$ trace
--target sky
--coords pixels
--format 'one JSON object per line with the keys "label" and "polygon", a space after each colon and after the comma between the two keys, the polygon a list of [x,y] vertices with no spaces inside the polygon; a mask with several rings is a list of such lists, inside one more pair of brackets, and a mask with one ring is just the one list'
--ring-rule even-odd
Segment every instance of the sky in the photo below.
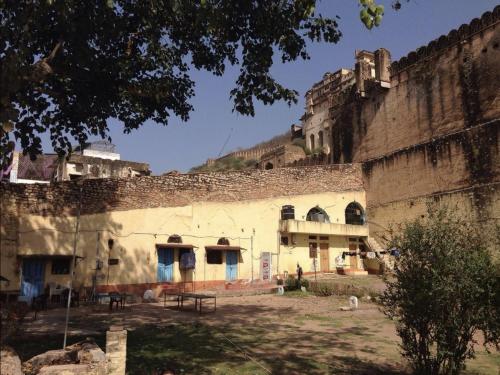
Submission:
{"label": "sky", "polygon": [[[119,122],[110,119],[109,127],[112,140],[123,160],[149,163],[154,175],[174,170],[185,172],[194,166],[204,163],[207,158],[213,158],[239,148],[245,148],[288,131],[292,123],[299,123],[304,110],[304,93],[328,71],[332,72],[342,68],[354,68],[354,50],[359,49],[374,50],[383,46],[391,52],[392,59],[396,60],[430,41],[491,10],[499,4],[499,0],[412,0],[407,4],[404,0],[402,9],[396,12],[391,7],[392,0],[378,0],[387,8],[381,27],[367,30],[359,19],[358,0],[319,0],[316,11],[327,17],[340,16],[339,24],[343,36],[338,44],[308,43],[308,50],[311,56],[311,60],[283,64],[279,62],[273,66],[271,72],[280,83],[299,92],[298,103],[290,106],[280,102],[269,106],[257,104],[255,117],[248,117],[232,112],[233,104],[228,96],[240,71],[238,67],[228,69],[223,77],[215,77],[207,72],[192,70],[192,76],[196,83],[196,96],[190,100],[194,108],[187,123],[173,117],[166,126],[150,122],[128,135],[123,134]],[[48,139],[43,137],[44,152],[53,152]]]}

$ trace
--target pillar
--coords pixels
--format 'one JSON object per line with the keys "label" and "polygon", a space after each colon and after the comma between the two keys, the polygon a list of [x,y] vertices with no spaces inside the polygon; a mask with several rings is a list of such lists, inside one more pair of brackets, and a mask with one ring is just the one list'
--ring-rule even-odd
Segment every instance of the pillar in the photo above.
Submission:
{"label": "pillar", "polygon": [[127,331],[120,326],[111,326],[109,330],[106,333],[106,349],[107,371],[107,375],[125,375],[126,365],[126,357],[127,335]]}

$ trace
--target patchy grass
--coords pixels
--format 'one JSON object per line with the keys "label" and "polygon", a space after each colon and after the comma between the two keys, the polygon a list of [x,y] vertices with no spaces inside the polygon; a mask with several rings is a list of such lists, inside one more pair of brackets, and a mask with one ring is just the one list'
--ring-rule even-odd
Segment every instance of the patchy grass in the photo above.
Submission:
{"label": "patchy grass", "polygon": [[286,291],[283,295],[284,297],[295,298],[306,298],[312,296],[312,293],[308,292],[309,291],[304,292],[300,290],[295,290],[291,291]]}
{"label": "patchy grass", "polygon": [[[95,332],[69,337],[69,345],[88,336],[94,337],[101,348],[105,349],[105,329],[112,324],[124,325],[128,330],[127,359],[127,374],[150,375],[162,374],[169,370],[177,374],[233,374],[238,375],[267,374],[260,364],[274,374],[351,374],[355,375],[388,374],[409,374],[398,349],[399,340],[395,333],[393,322],[385,318],[375,304],[361,301],[359,311],[339,312],[339,307],[348,303],[345,297],[319,297],[298,291],[286,293],[284,298],[270,295],[224,298],[217,301],[217,312],[200,315],[191,310],[179,311],[152,304],[130,306],[126,310],[110,313],[104,310],[85,308],[74,310],[71,321],[73,332]],[[61,325],[64,321],[63,311],[54,310],[41,314],[39,320],[26,323],[26,334],[10,343],[24,360],[44,351],[61,348],[63,336],[51,332],[62,332]],[[485,374],[498,375],[500,356],[497,352],[490,354],[478,347],[477,358],[467,362],[467,375]]]}

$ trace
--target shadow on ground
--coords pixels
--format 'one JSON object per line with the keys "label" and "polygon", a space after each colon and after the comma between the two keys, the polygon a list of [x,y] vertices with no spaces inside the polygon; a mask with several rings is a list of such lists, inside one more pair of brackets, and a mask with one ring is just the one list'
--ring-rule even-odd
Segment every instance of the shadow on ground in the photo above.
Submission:
{"label": "shadow on ground", "polygon": [[[144,304],[128,306],[123,310],[110,312],[105,306],[88,306],[72,310],[70,325],[70,344],[89,336],[93,336],[101,347],[105,348],[105,330],[112,324],[123,324],[128,330],[127,357],[127,369],[129,374],[162,374],[168,370],[178,374],[347,374],[402,374],[389,364],[383,353],[377,351],[377,346],[360,346],[360,342],[376,337],[376,333],[356,326],[348,327],[322,328],[323,320],[314,325],[289,318],[303,313],[288,298],[283,301],[292,303],[286,309],[259,304],[239,304],[228,299],[218,307],[217,312],[200,315],[191,310],[180,311],[164,307],[160,304]],[[62,341],[64,309],[58,309],[42,313],[39,320],[28,323],[21,335],[9,342],[24,360],[47,350],[60,348]],[[374,362],[376,358],[380,358],[380,364]],[[314,315],[305,315],[306,319]]]}

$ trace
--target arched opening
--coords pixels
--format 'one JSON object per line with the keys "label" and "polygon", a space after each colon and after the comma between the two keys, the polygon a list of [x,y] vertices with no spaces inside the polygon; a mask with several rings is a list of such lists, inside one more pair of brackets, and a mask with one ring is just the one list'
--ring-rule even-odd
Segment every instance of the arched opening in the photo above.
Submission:
{"label": "arched opening", "polygon": [[319,144],[317,145],[321,148],[323,148],[324,144],[324,138],[323,131],[320,131],[318,134],[318,142]]}
{"label": "arched opening", "polygon": [[355,202],[350,202],[352,203],[349,203],[345,210],[345,220],[346,224],[357,225],[364,225],[366,221],[365,213],[363,208],[359,203]]}
{"label": "arched opening", "polygon": [[323,222],[328,223],[330,222],[329,217],[325,211],[318,206],[316,206],[309,210],[307,214],[306,219],[308,221]]}
{"label": "arched opening", "polygon": [[171,243],[182,244],[182,237],[178,235],[174,234],[174,235],[168,237],[168,241],[166,242]]}
{"label": "arched opening", "polygon": [[269,170],[274,168],[272,167],[274,167],[272,163],[269,162],[265,164],[265,170]]}
{"label": "arched opening", "polygon": [[310,149],[312,152],[315,148],[315,141],[314,134],[311,134],[310,137]]}
{"label": "arched opening", "polygon": [[217,245],[230,246],[230,243],[228,239],[224,237],[223,237],[218,240]]}

